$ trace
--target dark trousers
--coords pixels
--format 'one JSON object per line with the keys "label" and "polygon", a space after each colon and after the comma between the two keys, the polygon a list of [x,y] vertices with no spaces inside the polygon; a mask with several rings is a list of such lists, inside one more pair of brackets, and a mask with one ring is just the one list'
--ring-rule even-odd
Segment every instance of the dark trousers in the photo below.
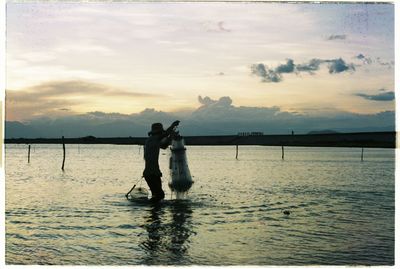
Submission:
{"label": "dark trousers", "polygon": [[164,198],[165,196],[164,192],[162,189],[161,177],[157,176],[146,176],[145,179],[151,191],[152,195],[152,200],[160,200]]}

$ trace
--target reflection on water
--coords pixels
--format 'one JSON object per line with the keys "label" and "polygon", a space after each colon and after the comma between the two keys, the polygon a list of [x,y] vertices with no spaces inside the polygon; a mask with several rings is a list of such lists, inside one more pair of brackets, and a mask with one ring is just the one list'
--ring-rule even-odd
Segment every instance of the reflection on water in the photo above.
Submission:
{"label": "reflection on water", "polygon": [[[185,255],[189,246],[189,242],[187,242],[191,234],[194,234],[193,227],[191,223],[192,213],[189,201],[181,200],[175,200],[167,205],[163,204],[153,205],[151,209],[148,211],[149,215],[145,217],[145,226],[148,236],[145,241],[140,243],[140,246],[144,249],[145,253],[143,264],[149,265],[158,264],[185,264]],[[171,218],[165,218],[165,214],[169,213],[172,215]],[[171,220],[168,224],[167,219]]]}
{"label": "reflection on water", "polygon": [[[364,149],[364,161],[360,162],[360,150],[349,148],[285,148],[285,160],[281,161],[281,149],[277,147],[244,146],[240,148],[239,160],[235,160],[235,147],[224,146],[204,147],[187,147],[187,155],[195,183],[186,199],[176,200],[168,189],[168,176],[162,178],[167,200],[156,207],[143,200],[127,201],[124,195],[141,176],[145,164],[137,146],[91,145],[68,145],[65,172],[61,172],[62,148],[58,145],[35,145],[31,155],[31,163],[27,164],[27,145],[6,145],[6,242],[5,251],[7,264],[109,265],[343,265],[390,265],[394,263],[394,149]],[[168,154],[160,154],[160,167],[163,174],[168,175]],[[292,214],[284,215],[284,210],[289,210]]]}

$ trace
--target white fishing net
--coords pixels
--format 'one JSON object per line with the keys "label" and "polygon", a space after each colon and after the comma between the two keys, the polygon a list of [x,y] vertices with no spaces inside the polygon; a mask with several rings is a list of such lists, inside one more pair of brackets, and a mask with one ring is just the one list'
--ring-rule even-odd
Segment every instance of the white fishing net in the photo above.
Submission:
{"label": "white fishing net", "polygon": [[188,165],[186,154],[186,149],[182,137],[173,138],[170,149],[171,151],[169,167],[170,169],[170,178],[169,186],[171,190],[177,194],[177,198],[182,197],[184,193],[186,193],[192,186],[193,182],[190,171]]}

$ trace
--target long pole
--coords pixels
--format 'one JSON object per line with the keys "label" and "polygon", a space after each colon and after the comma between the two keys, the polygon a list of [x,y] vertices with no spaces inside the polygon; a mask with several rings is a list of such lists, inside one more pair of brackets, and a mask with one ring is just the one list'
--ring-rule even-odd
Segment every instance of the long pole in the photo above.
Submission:
{"label": "long pole", "polygon": [[62,169],[64,172],[65,157],[65,145],[64,136],[62,136],[63,151],[63,156]]}
{"label": "long pole", "polygon": [[365,148],[362,148],[361,155],[361,161],[363,161],[364,149]]}
{"label": "long pole", "polygon": [[136,182],[133,186],[125,195],[125,196],[129,201],[129,195],[133,190],[139,182],[143,177],[140,178],[140,179],[136,181]]}
{"label": "long pole", "polygon": [[134,184],[134,186],[130,189],[128,193],[125,194],[126,199],[130,200],[129,199],[129,195],[136,186],[136,184]]}
{"label": "long pole", "polygon": [[31,145],[29,145],[28,148],[28,163],[30,163],[30,157]]}
{"label": "long pole", "polygon": [[236,146],[236,159],[238,159],[238,143]]}

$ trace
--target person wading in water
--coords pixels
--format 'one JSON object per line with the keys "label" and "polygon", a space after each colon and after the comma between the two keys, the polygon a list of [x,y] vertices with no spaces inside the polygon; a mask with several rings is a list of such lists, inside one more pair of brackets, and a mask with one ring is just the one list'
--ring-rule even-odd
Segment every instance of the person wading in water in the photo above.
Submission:
{"label": "person wading in water", "polygon": [[162,123],[152,123],[151,130],[148,134],[149,136],[145,143],[144,153],[145,163],[145,168],[143,172],[143,176],[145,179],[151,191],[152,195],[150,201],[155,202],[162,200],[165,196],[162,186],[161,180],[162,174],[160,170],[158,161],[159,157],[160,148],[166,149],[171,142],[173,136],[178,134],[174,129],[179,125],[179,121],[176,121],[171,124],[171,126],[164,131]]}

